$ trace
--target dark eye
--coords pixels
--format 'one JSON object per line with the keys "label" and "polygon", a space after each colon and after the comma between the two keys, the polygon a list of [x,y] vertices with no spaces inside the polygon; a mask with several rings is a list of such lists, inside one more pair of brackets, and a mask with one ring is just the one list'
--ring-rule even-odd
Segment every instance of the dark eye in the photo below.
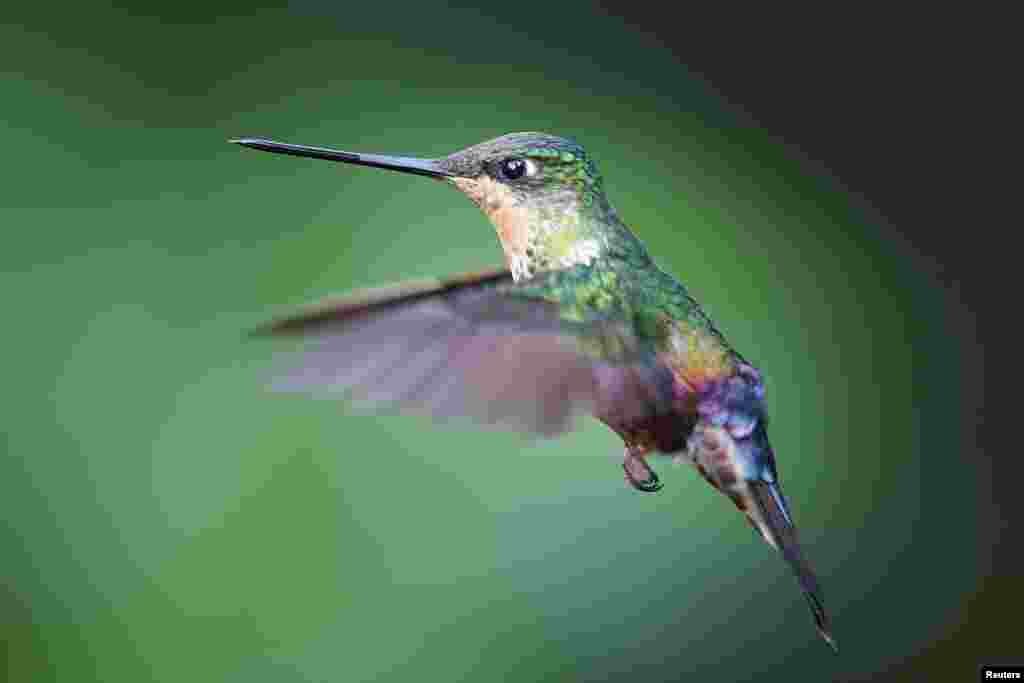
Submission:
{"label": "dark eye", "polygon": [[517,180],[527,173],[528,168],[528,164],[526,160],[519,158],[510,158],[500,162],[499,166],[501,174],[505,180]]}

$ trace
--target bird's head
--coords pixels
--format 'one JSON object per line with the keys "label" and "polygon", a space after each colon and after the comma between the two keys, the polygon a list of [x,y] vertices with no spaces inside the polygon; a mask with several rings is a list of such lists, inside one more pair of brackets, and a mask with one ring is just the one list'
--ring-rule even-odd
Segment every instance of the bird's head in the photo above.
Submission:
{"label": "bird's head", "polygon": [[319,158],[398,171],[440,179],[456,187],[484,212],[495,226],[509,266],[517,279],[529,276],[539,270],[567,267],[592,261],[608,248],[609,226],[621,226],[604,194],[601,177],[595,164],[582,147],[572,140],[543,133],[526,132],[509,134],[474,145],[445,157],[433,159],[357,153],[250,138],[232,140],[240,145],[271,152]]}
{"label": "bird's head", "polygon": [[509,265],[515,277],[527,277],[537,270],[567,267],[595,259],[604,250],[600,226],[611,210],[604,196],[600,174],[582,147],[572,140],[541,133],[512,133],[468,148],[445,158],[441,163],[453,174],[451,182],[483,211],[495,226]]}

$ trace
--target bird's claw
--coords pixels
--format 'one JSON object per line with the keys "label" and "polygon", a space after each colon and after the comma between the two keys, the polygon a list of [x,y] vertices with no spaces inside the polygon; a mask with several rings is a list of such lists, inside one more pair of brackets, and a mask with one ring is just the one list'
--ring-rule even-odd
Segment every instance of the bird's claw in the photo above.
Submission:
{"label": "bird's claw", "polygon": [[661,490],[663,486],[655,472],[643,463],[643,467],[647,475],[645,479],[637,478],[631,471],[629,463],[624,463],[623,467],[626,477],[627,482],[636,490],[647,493],[655,493]]}

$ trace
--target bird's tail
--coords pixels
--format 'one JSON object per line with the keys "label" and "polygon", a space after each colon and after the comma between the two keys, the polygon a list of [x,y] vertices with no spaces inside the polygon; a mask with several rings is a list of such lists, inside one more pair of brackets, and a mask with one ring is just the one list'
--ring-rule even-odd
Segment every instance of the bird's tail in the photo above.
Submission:
{"label": "bird's tail", "polygon": [[795,574],[812,613],[819,634],[832,649],[838,653],[838,646],[831,632],[830,620],[824,607],[822,594],[814,571],[804,557],[798,540],[796,527],[793,523],[784,497],[778,483],[762,480],[748,481],[741,498],[746,498],[741,505],[754,527],[768,543],[779,550]]}

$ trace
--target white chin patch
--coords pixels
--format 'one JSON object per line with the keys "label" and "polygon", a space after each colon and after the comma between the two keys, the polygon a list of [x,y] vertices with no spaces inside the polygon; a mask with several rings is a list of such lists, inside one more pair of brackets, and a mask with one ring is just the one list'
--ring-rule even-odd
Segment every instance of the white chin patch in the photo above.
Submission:
{"label": "white chin patch", "polygon": [[584,239],[574,243],[566,254],[560,258],[559,262],[562,267],[569,267],[581,264],[589,264],[600,255],[600,245],[597,240],[591,239]]}
{"label": "white chin patch", "polygon": [[509,266],[514,280],[518,281],[522,279],[527,279],[531,276],[530,263],[530,259],[524,255],[513,255],[510,260]]}

